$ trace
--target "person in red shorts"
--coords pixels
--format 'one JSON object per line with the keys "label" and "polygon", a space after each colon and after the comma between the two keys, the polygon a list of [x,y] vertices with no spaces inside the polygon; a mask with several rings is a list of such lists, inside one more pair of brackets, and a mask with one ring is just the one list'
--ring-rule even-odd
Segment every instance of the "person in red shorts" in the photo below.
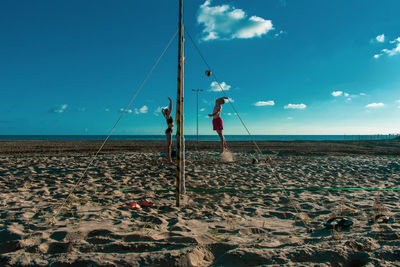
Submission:
{"label": "person in red shorts", "polygon": [[223,97],[215,100],[215,106],[213,110],[213,113],[208,115],[209,117],[213,117],[212,123],[213,125],[213,130],[215,130],[218,134],[221,140],[221,153],[228,149],[225,139],[222,133],[223,129],[223,122],[220,116],[222,110],[222,106],[228,98],[227,97]]}

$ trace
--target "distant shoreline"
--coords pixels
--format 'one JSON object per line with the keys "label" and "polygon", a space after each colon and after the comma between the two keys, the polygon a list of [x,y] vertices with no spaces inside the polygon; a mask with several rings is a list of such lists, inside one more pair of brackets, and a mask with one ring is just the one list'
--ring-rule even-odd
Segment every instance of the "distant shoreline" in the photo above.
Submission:
{"label": "distant shoreline", "polygon": [[[378,141],[257,141],[256,143],[263,154],[280,155],[295,155],[299,156],[304,155],[326,156],[337,155],[367,155],[390,156],[400,156],[400,142],[392,140],[380,140]],[[103,141],[67,141],[0,141],[0,156],[16,156],[39,155],[77,155],[88,156],[93,154],[98,150]],[[116,141],[112,140],[107,142],[101,152],[101,154],[115,154],[137,152],[154,152],[159,153],[165,151],[165,141]],[[219,141],[186,141],[186,151],[219,151],[220,145]],[[257,149],[253,141],[228,141],[228,146],[233,153],[238,152],[255,153]],[[175,148],[175,141],[173,145]]]}
{"label": "distant shoreline", "polygon": [[[390,140],[399,139],[400,135],[392,134],[380,135],[382,134],[370,135],[291,135],[228,135],[225,134],[227,141],[253,141],[251,140],[260,141],[350,141],[373,140]],[[40,141],[102,141],[106,139],[107,135],[0,135],[0,141],[31,141],[35,140]],[[112,135],[108,140],[121,141],[165,141],[165,135]],[[219,141],[219,138],[217,134],[213,134],[209,135],[185,135],[185,139],[188,141]],[[175,138],[174,134],[173,138]]]}

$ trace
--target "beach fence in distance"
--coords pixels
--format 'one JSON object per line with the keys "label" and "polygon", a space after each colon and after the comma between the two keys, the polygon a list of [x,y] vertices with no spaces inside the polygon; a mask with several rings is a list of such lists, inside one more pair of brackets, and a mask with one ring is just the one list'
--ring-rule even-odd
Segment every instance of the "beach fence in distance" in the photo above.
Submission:
{"label": "beach fence in distance", "polygon": [[385,141],[396,140],[400,140],[400,134],[378,134],[374,135],[345,135],[343,136],[343,140],[352,141],[365,141],[369,140],[378,141]]}

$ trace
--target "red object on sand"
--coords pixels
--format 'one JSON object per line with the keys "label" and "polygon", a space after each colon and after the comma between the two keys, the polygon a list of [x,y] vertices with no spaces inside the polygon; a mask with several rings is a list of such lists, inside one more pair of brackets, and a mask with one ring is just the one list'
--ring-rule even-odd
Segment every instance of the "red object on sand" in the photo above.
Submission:
{"label": "red object on sand", "polygon": [[153,202],[148,200],[145,200],[143,201],[139,204],[143,207],[150,207],[154,206],[154,203]]}
{"label": "red object on sand", "polygon": [[127,208],[134,210],[140,210],[141,208],[141,207],[137,202],[133,202],[133,203],[128,204]]}

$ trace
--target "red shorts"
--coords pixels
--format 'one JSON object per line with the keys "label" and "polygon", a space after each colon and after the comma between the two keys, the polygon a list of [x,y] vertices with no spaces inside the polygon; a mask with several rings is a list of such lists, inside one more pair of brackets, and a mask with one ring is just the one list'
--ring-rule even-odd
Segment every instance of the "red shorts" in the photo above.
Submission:
{"label": "red shorts", "polygon": [[219,117],[220,118],[216,118],[212,120],[213,128],[213,130],[223,130],[223,122],[221,118]]}

